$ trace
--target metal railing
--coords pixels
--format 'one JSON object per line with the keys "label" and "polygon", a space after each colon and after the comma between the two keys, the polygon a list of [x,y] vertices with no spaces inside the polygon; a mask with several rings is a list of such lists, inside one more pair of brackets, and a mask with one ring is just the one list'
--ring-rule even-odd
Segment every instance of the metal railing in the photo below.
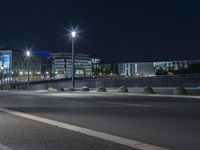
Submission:
{"label": "metal railing", "polygon": [[[80,78],[76,80],[76,88],[80,88],[84,86],[86,86],[90,88],[94,88],[102,86],[111,88],[114,87],[119,87],[123,85],[129,87],[143,87],[147,86],[156,87],[175,87],[179,86],[188,87],[200,87],[200,75],[180,75],[176,76],[163,76],[143,77],[130,77],[118,76],[94,77]],[[51,86],[55,88],[59,88],[61,87],[65,88],[72,87],[71,82],[71,80],[58,80],[56,81],[52,81],[40,83],[31,84],[30,87],[32,89],[46,89]]]}

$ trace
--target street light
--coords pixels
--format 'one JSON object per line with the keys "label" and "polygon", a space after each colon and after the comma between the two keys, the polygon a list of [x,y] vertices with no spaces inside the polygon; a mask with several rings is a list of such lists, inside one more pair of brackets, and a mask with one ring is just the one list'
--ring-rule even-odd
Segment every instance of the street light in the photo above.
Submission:
{"label": "street light", "polygon": [[1,82],[1,90],[3,90],[4,78],[4,68],[5,67],[1,66],[1,71],[2,75]]}
{"label": "street light", "polygon": [[74,38],[75,38],[77,33],[74,31],[71,32],[72,42],[72,87],[75,88],[75,66],[74,53]]}
{"label": "street light", "polygon": [[30,57],[30,51],[28,49],[26,52],[27,57]]}
{"label": "street light", "polygon": [[29,90],[29,84],[30,80],[29,73],[29,69],[30,65],[29,67],[30,63],[30,58],[31,54],[30,50],[28,50],[26,51],[27,63],[27,90]]}
{"label": "street light", "polygon": [[76,36],[76,32],[74,31],[72,31],[71,34],[74,39]]}

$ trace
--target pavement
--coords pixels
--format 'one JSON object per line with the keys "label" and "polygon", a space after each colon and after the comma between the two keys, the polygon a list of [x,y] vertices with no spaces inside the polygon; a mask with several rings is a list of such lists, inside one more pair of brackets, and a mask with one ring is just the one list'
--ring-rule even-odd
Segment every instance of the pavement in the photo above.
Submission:
{"label": "pavement", "polygon": [[79,92],[69,93],[47,93],[43,91],[31,92],[20,91],[22,92],[0,92],[0,149],[7,150],[64,150],[68,149],[73,150],[99,150],[127,150],[131,149],[135,150],[139,149],[144,150],[164,150],[168,149],[177,150],[199,150],[200,144],[200,102],[198,98],[184,97],[171,97],[163,96],[141,95],[111,93]]}

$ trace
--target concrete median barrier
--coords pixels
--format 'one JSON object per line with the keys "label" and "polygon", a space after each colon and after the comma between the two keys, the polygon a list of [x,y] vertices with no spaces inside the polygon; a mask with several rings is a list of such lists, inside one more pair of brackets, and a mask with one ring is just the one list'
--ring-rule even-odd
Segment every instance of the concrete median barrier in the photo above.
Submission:
{"label": "concrete median barrier", "polygon": [[82,87],[81,91],[86,92],[87,92],[91,90],[87,87]]}
{"label": "concrete median barrier", "polygon": [[99,87],[97,90],[97,92],[107,92],[106,88],[104,87]]}
{"label": "concrete median barrier", "polygon": [[127,87],[123,86],[121,86],[118,90],[118,92],[122,93],[126,93],[129,92]]}
{"label": "concrete median barrier", "polygon": [[49,87],[48,90],[48,92],[57,92],[57,89],[51,88],[53,87]]}
{"label": "concrete median barrier", "polygon": [[143,93],[146,94],[153,94],[154,92],[155,91],[151,88],[153,87],[147,86],[145,88],[144,86]]}
{"label": "concrete median barrier", "polygon": [[183,95],[187,94],[187,90],[183,87],[177,87],[173,90],[173,94],[176,95]]}

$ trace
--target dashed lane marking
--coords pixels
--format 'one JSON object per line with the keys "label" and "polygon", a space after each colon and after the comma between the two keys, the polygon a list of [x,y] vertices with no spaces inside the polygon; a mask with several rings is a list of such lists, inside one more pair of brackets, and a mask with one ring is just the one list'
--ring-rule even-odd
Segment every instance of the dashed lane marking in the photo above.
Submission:
{"label": "dashed lane marking", "polygon": [[118,105],[129,106],[142,107],[154,107],[151,105],[139,104],[129,103],[125,103],[113,102],[99,101],[98,100],[99,103],[108,104]]}

